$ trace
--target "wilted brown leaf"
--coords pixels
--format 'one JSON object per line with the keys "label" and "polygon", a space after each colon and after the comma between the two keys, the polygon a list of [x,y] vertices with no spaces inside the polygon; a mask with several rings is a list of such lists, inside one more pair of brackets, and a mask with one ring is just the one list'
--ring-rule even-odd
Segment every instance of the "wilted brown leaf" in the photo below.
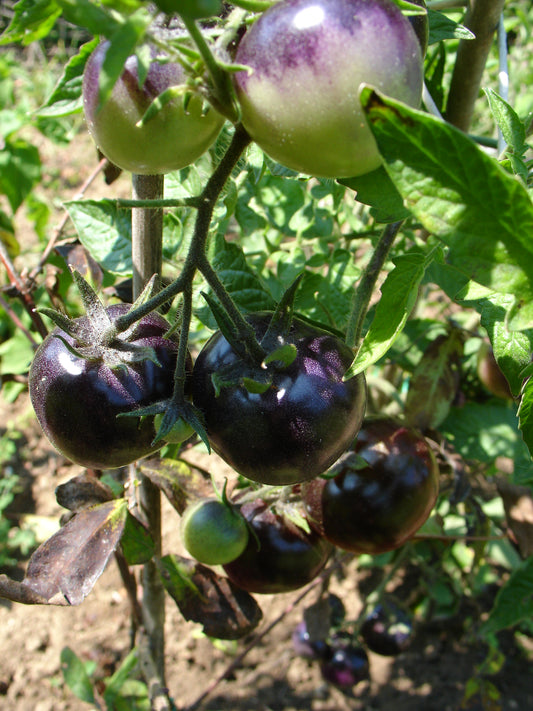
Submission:
{"label": "wilted brown leaf", "polygon": [[185,620],[201,623],[206,636],[229,640],[238,639],[250,633],[258,624],[262,618],[262,612],[258,604],[250,594],[236,586],[225,577],[217,575],[213,570],[192,560],[176,555],[167,555],[157,562],[166,589],[176,603]]}
{"label": "wilted brown leaf", "polygon": [[23,584],[29,588],[49,604],[68,605],[79,605],[91,590],[103,571],[110,556],[117,546],[123,532],[127,511],[127,503],[125,499],[119,499],[86,509],[78,513],[61,529],[38,548],[30,558]]}

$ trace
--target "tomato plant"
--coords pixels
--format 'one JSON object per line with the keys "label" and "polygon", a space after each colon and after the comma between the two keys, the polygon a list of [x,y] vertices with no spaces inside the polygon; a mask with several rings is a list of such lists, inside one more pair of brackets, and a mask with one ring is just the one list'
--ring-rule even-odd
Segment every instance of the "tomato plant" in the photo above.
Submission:
{"label": "tomato plant", "polygon": [[[470,707],[476,695],[499,701],[504,689],[493,664],[530,629],[531,527],[533,423],[533,288],[530,113],[532,8],[525,0],[449,3],[390,0],[186,0],[100,2],[95,0],[19,0],[0,36],[0,264],[0,368],[2,401],[8,405],[30,392],[38,419],[62,457],[57,502],[70,512],[66,524],[32,552],[22,582],[0,575],[0,595],[24,604],[81,604],[113,556],[128,594],[136,647],[124,662],[130,672],[141,658],[146,706],[196,708],[225,680],[241,676],[236,660],[195,699],[177,664],[165,666],[165,595],[210,638],[251,640],[237,660],[265,638],[270,622],[250,637],[270,603],[261,593],[289,593],[294,608],[315,592],[294,641],[307,654],[320,653],[312,672],[336,688],[324,693],[356,695],[368,677],[369,619],[391,650],[402,639],[379,614],[389,593],[427,635],[476,606],[461,642],[488,660],[455,685],[452,707]],[[187,502],[210,499],[225,477],[241,519],[223,503],[187,511]],[[87,702],[90,683],[74,684],[82,664],[66,652],[61,659],[66,681]],[[106,681],[106,704],[127,704],[123,669]],[[5,437],[0,442],[6,471],[28,455]],[[350,585],[345,610],[335,622],[324,602]],[[183,537],[178,553],[163,535],[167,528]],[[105,156],[99,163],[86,128]],[[90,282],[102,302],[86,299]],[[406,670],[415,656],[402,646]],[[378,681],[365,688],[371,705]],[[60,328],[49,334],[48,317]]]}

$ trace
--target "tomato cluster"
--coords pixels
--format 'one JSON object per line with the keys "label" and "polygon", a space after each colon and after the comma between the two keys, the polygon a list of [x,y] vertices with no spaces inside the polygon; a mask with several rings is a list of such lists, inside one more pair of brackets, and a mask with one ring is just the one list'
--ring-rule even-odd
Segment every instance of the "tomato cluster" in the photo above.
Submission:
{"label": "tomato cluster", "polygon": [[[222,565],[231,582],[253,593],[277,593],[299,588],[319,574],[335,547],[359,553],[379,553],[403,546],[426,520],[436,500],[438,469],[424,436],[388,419],[364,421],[367,385],[363,374],[345,378],[355,353],[339,336],[292,315],[292,303],[284,317],[263,312],[246,315],[247,326],[262,359],[238,342],[227,323],[209,339],[188,369],[187,406],[171,428],[164,406],[176,402],[175,372],[179,344],[167,336],[168,323],[154,312],[125,332],[113,335],[113,323],[128,311],[129,305],[112,306],[98,318],[80,319],[68,333],[58,326],[37,350],[30,374],[30,394],[44,432],[60,452],[78,464],[98,470],[120,467],[155,452],[165,441],[179,443],[196,432],[249,484],[242,497],[231,504],[225,497],[194,502],[182,515],[182,541],[192,557],[208,565]],[[150,45],[127,59],[117,81],[109,88],[110,73],[117,60],[108,41],[99,45],[87,61],[83,79],[83,103],[88,128],[102,153],[119,167],[140,174],[165,173],[191,164],[213,144],[227,117],[233,118],[266,153],[287,167],[315,176],[344,177],[366,174],[380,166],[381,157],[360,105],[359,92],[364,83],[416,108],[421,100],[427,18],[407,19],[392,0],[280,0],[243,29],[234,49],[235,71],[227,75],[230,101],[239,103],[234,113],[203,75],[202,62],[179,62]],[[358,653],[340,641],[324,664],[324,675],[335,679],[348,658],[355,664]],[[286,487],[281,498],[267,489],[271,486]]]}
{"label": "tomato cluster", "polygon": [[[106,59],[110,43],[104,42],[91,54],[83,78],[83,102],[88,127],[101,152],[122,169],[144,174],[163,173],[191,164],[213,143],[225,120],[224,115],[238,116],[249,135],[269,155],[287,167],[312,175],[337,178],[362,175],[378,168],[382,160],[361,108],[358,91],[365,83],[390,96],[417,108],[421,101],[423,81],[423,56],[427,43],[427,15],[405,17],[393,0],[281,0],[261,14],[245,31],[235,51],[235,64],[245,68],[232,74],[238,110],[233,109],[202,85],[202,74],[189,76],[180,64],[150,45],[127,59],[123,72],[108,94],[104,92],[109,83],[108,72],[116,58]],[[138,59],[149,52],[153,58],[147,72]]]}

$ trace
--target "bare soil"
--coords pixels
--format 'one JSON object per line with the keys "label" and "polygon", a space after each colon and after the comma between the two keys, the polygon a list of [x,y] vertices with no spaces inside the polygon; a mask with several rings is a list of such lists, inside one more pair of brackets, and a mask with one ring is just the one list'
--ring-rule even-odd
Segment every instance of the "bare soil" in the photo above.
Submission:
{"label": "bare soil", "polygon": [[[498,709],[505,711],[533,709],[533,688],[531,684],[531,652],[518,647],[511,633],[502,635],[500,642],[507,659],[501,671],[493,677],[483,677],[499,689],[501,700],[474,698],[470,704],[462,705],[468,680],[477,677],[476,667],[486,658],[486,650],[469,632],[470,621],[477,610],[466,600],[455,618],[418,625],[413,646],[397,658],[389,658],[370,653],[371,681],[359,684],[349,696],[323,683],[318,666],[295,655],[289,638],[302,616],[303,608],[316,598],[315,590],[293,608],[300,591],[288,594],[257,597],[265,614],[258,633],[285,612],[281,621],[254,647],[229,677],[218,685],[199,708],[214,711],[378,711],[417,711],[424,709],[439,711]],[[14,711],[76,711],[90,707],[76,698],[64,683],[60,666],[60,651],[68,645],[84,660],[93,660],[99,664],[94,679],[109,676],[131,648],[128,598],[115,564],[111,562],[84,602],[76,607],[25,606],[0,600],[0,707]],[[25,395],[7,409],[4,403],[0,419],[2,430],[14,421],[22,434],[13,466],[27,483],[26,492],[17,499],[15,509],[34,514],[44,537],[50,535],[63,511],[55,501],[54,488],[80,472],[79,468],[59,457],[43,437]],[[220,646],[203,636],[199,625],[184,621],[170,597],[166,605],[167,684],[178,708],[185,709],[221,675],[252,638]],[[366,574],[359,573],[354,559],[332,580],[331,587],[345,602],[349,619],[355,618],[370,587]],[[180,552],[175,511],[164,501],[164,552]],[[209,466],[224,466],[213,454]],[[12,574],[21,577],[25,562]],[[196,455],[204,465],[206,453]]]}

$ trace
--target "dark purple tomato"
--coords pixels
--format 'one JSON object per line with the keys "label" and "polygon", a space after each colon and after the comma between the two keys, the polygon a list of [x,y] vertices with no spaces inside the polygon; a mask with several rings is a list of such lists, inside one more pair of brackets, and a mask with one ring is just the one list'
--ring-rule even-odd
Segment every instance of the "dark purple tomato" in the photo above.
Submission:
{"label": "dark purple tomato", "polygon": [[418,432],[388,418],[369,418],[363,425],[352,449],[361,459],[346,457],[339,462],[337,475],[329,479],[320,478],[302,485],[302,495],[310,524],[322,535],[340,548],[358,553],[376,554],[395,549],[404,544],[426,520],[437,499],[439,470],[434,456],[425,438]]}
{"label": "dark purple tomato", "polygon": [[248,521],[251,529],[246,549],[238,558],[223,567],[231,581],[248,592],[257,593],[278,593],[292,591],[305,585],[315,578],[325,564],[332,550],[332,546],[315,532],[308,533],[283,516],[273,511],[264,501],[259,499],[242,505],[241,512]]}
{"label": "dark purple tomato", "polygon": [[365,650],[361,647],[341,637],[337,639],[332,639],[328,655],[322,662],[320,666],[322,676],[326,681],[342,690],[350,689],[359,683],[369,678],[369,661]]}
{"label": "dark purple tomato", "polygon": [[[128,340],[134,344],[153,347],[160,366],[146,359],[135,362],[126,362],[125,354],[119,350],[109,349],[102,356],[87,359],[74,355],[61,339],[79,349],[80,343],[57,327],[47,336],[37,350],[29,374],[29,392],[35,412],[45,434],[58,451],[74,462],[88,468],[103,469],[115,468],[128,464],[157,450],[162,444],[151,445],[156,433],[152,417],[121,417],[117,416],[171,397],[173,392],[177,347],[175,342],[163,336],[170,326],[160,314],[152,313],[139,321]],[[116,304],[105,309],[111,321],[128,312],[131,306],[126,304]],[[85,316],[75,321],[88,329],[88,322]]]}
{"label": "dark purple tomato", "polygon": [[423,82],[423,66],[420,43],[410,23],[392,0],[281,0],[267,9],[243,36],[236,54],[236,62],[249,68],[234,74],[235,87],[241,108],[243,125],[257,144],[274,159],[292,169],[316,176],[341,177],[362,175],[380,167],[381,157],[361,106],[359,92],[362,84],[373,85],[378,91],[415,107],[420,104]]}
{"label": "dark purple tomato", "polygon": [[307,627],[305,620],[302,620],[295,628],[291,636],[293,648],[296,654],[303,658],[311,660],[316,660],[324,658],[328,654],[329,646],[325,640],[312,640]]}
{"label": "dark purple tomato", "polygon": [[138,174],[161,174],[182,168],[198,159],[215,140],[225,119],[211,107],[206,112],[203,98],[198,94],[193,94],[185,107],[183,94],[177,94],[144,124],[137,125],[154,100],[167,89],[185,84],[187,77],[183,66],[176,62],[156,62],[157,51],[152,47],[153,60],[149,67],[144,83],[140,86],[137,57],[133,55],[127,59],[122,73],[114,86],[108,99],[99,107],[99,87],[105,76],[103,68],[110,42],[102,42],[92,53],[85,67],[83,79],[83,105],[88,128],[98,148],[113,163],[123,169]]}
{"label": "dark purple tomato", "polygon": [[[248,479],[267,484],[287,485],[310,479],[325,471],[351,443],[361,425],[366,403],[366,383],[362,374],[343,382],[343,376],[353,359],[353,351],[336,336],[294,318],[289,333],[279,337],[279,345],[290,343],[296,347],[297,355],[289,367],[270,364],[264,368],[250,366],[236,353],[221,332],[215,333],[203,348],[195,362],[192,384],[194,404],[203,412],[209,440],[214,450],[238,472]],[[250,392],[244,384],[223,386],[217,396],[211,377],[232,367],[233,374],[260,379],[270,373],[272,383],[263,393]],[[258,313],[247,317],[259,339],[264,335],[272,314]]]}
{"label": "dark purple tomato", "polygon": [[385,605],[378,605],[366,618],[360,630],[360,635],[367,648],[378,654],[386,656],[395,656],[406,650],[411,644],[413,632],[412,622],[407,613],[391,602],[387,601]]}

